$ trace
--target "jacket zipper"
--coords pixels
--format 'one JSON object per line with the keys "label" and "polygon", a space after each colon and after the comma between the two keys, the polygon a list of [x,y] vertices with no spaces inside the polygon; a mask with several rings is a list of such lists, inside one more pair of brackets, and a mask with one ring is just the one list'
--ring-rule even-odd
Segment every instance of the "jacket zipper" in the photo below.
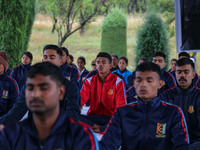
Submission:
{"label": "jacket zipper", "polygon": [[103,113],[104,116],[104,108],[102,102],[101,103],[102,97],[103,85],[103,81],[102,83],[101,92],[100,103],[102,107]]}

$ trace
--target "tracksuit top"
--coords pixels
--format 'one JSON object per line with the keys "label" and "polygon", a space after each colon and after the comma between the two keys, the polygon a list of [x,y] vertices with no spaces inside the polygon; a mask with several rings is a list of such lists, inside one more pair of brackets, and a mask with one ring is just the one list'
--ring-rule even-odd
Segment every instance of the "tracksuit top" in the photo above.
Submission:
{"label": "tracksuit top", "polygon": [[190,143],[197,141],[199,142],[199,147],[200,145],[200,89],[196,88],[195,85],[192,85],[188,90],[184,91],[182,90],[178,87],[169,90],[161,94],[160,96],[164,101],[172,103],[179,106],[183,111],[186,118],[188,129],[190,137]]}
{"label": "tracksuit top", "polygon": [[98,73],[95,75],[85,80],[85,81],[80,92],[81,100],[81,108],[90,98],[90,107],[87,114],[90,115],[94,114],[95,115],[99,115],[112,116],[118,107],[125,106],[123,105],[127,104],[126,99],[125,86],[123,80],[121,79],[116,75],[110,72],[105,81],[103,82],[100,81],[100,78]]}
{"label": "tracksuit top", "polygon": [[8,127],[4,128],[2,132],[0,132],[0,149],[3,150],[69,150],[98,150],[98,143],[92,131],[88,128],[75,122],[73,119],[67,117],[65,112],[61,112],[59,116],[50,133],[43,143],[41,143],[38,137],[36,128],[33,121],[32,116],[23,121]]}
{"label": "tracksuit top", "polygon": [[108,127],[106,132],[102,138],[99,144],[101,150],[118,150],[121,145],[121,150],[189,150],[189,138],[186,123],[181,108],[171,104],[163,102],[160,98],[156,97],[153,100],[146,102],[139,100],[129,105],[122,107],[118,108],[116,112],[111,120],[110,124]]}
{"label": "tracksuit top", "polygon": [[12,107],[13,105],[16,101],[19,94],[19,91],[17,82],[12,78],[5,73],[1,75],[0,76],[0,116],[2,116],[2,115],[7,113]]}
{"label": "tracksuit top", "polygon": [[176,86],[176,81],[173,75],[167,71],[166,72],[164,68],[162,69],[161,70],[161,80],[163,80],[163,87],[162,85],[161,89],[158,90],[158,95],[171,88],[177,87]]}
{"label": "tracksuit top", "polygon": [[85,79],[89,72],[89,71],[84,68],[84,70],[81,75],[80,73],[79,76],[80,77],[78,83],[79,81],[79,88],[81,89],[83,83]]}
{"label": "tracksuit top", "polygon": [[129,87],[128,78],[131,74],[132,76],[132,72],[126,69],[122,71],[121,71],[118,69],[112,72],[113,73],[117,75],[118,75],[118,74],[122,76],[124,81],[126,85],[126,87],[130,88]]}
{"label": "tracksuit top", "polygon": [[61,69],[63,73],[63,76],[70,81],[71,81],[77,85],[78,87],[79,73],[77,69],[77,68],[71,66],[66,63],[66,64],[60,66]]}
{"label": "tracksuit top", "polygon": [[18,84],[20,92],[22,88],[25,83],[26,79],[26,75],[31,66],[31,64],[25,65],[21,64],[23,65],[18,65],[18,66],[14,68],[10,75],[10,76],[16,80]]}

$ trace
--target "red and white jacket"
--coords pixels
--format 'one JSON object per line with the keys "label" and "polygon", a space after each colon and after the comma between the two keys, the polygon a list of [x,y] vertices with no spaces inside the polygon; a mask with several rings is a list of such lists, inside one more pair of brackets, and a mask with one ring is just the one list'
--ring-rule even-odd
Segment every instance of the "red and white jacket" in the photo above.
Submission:
{"label": "red and white jacket", "polygon": [[81,108],[90,98],[90,107],[87,114],[90,115],[99,115],[112,116],[115,112],[117,108],[123,106],[127,104],[126,99],[126,95],[125,91],[126,91],[124,83],[125,82],[116,75],[110,72],[105,81],[103,82],[100,81],[100,78],[98,73],[95,75],[85,80],[85,81],[80,92],[81,98]]}

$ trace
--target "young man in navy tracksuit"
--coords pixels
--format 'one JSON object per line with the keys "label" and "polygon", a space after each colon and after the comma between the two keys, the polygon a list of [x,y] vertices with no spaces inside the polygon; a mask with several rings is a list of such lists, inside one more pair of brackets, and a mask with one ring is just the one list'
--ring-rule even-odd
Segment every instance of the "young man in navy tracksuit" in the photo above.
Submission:
{"label": "young man in navy tracksuit", "polygon": [[5,51],[0,51],[0,117],[5,114],[11,109],[13,105],[16,101],[19,94],[18,84],[17,83],[14,79],[7,75],[6,70],[7,72],[8,66],[8,57]]}
{"label": "young man in navy tracksuit", "polygon": [[160,96],[164,101],[172,103],[181,107],[184,113],[187,122],[190,139],[191,149],[195,150],[200,149],[200,89],[195,86],[192,82],[193,79],[195,75],[194,69],[194,65],[193,61],[187,58],[182,58],[177,61],[176,68],[176,77],[178,86],[176,88],[170,89],[167,91],[161,94]]}
{"label": "young man in navy tracksuit", "polygon": [[94,150],[98,149],[98,144],[91,130],[84,126],[82,126],[77,123],[72,119],[67,117],[66,113],[61,110],[59,106],[59,102],[64,96],[65,92],[65,88],[62,83],[63,78],[61,70],[57,66],[53,64],[48,62],[39,63],[31,67],[31,68],[27,75],[26,88],[26,102],[29,109],[32,112],[27,119],[21,122],[11,126],[4,128],[0,133],[0,146],[2,150],[15,150],[26,149],[30,150],[41,149],[45,150],[54,149],[77,149]]}
{"label": "young man in navy tracksuit", "polygon": [[158,94],[158,95],[165,91],[165,90],[176,87],[176,82],[173,75],[167,71],[165,71],[166,62],[165,61],[166,55],[162,52],[156,52],[153,57],[152,62],[160,66],[161,72],[161,79],[163,80],[163,84],[161,88],[159,89]]}
{"label": "young man in navy tracksuit", "polygon": [[[67,48],[63,47],[61,47],[62,51],[62,61],[60,67],[62,69],[64,77],[70,81],[72,81],[78,88],[79,86],[78,82],[79,80],[79,74],[77,68],[69,65],[67,62],[67,61],[69,58],[69,53]],[[43,53],[45,50],[46,49],[50,49],[55,47],[55,45],[46,45],[46,48],[45,46]]]}
{"label": "young man in navy tracksuit", "polygon": [[138,100],[130,105],[118,108],[112,119],[108,128],[106,132],[100,142],[100,150],[108,150],[106,149],[118,150],[120,146],[124,150],[170,150],[174,149],[179,150],[189,150],[189,137],[185,120],[181,109],[177,106],[167,103],[163,102],[157,95],[158,89],[162,86],[162,82],[160,76],[161,74],[159,66],[151,62],[146,62],[137,66],[136,71],[136,78],[134,84],[138,96]]}

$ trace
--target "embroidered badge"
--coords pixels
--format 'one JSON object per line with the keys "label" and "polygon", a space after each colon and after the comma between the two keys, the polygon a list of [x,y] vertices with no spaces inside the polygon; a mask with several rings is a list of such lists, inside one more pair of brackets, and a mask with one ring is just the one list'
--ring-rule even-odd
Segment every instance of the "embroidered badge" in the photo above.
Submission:
{"label": "embroidered badge", "polygon": [[70,82],[70,77],[66,77],[66,80],[67,78]]}
{"label": "embroidered badge", "polygon": [[3,90],[2,97],[3,98],[7,98],[8,96],[8,91]]}
{"label": "embroidered badge", "polygon": [[85,77],[82,77],[82,83],[85,79]]}
{"label": "embroidered badge", "polygon": [[194,110],[194,106],[189,106],[188,112],[191,113],[192,113],[196,110]]}
{"label": "embroidered badge", "polygon": [[108,93],[110,95],[114,94],[113,93],[113,89],[110,89]]}
{"label": "embroidered badge", "polygon": [[162,86],[165,86],[166,82],[165,84],[165,81],[162,80],[163,83]]}
{"label": "embroidered badge", "polygon": [[166,123],[162,124],[164,123],[157,123],[157,126],[156,137],[163,138],[167,136],[165,135],[166,133]]}

